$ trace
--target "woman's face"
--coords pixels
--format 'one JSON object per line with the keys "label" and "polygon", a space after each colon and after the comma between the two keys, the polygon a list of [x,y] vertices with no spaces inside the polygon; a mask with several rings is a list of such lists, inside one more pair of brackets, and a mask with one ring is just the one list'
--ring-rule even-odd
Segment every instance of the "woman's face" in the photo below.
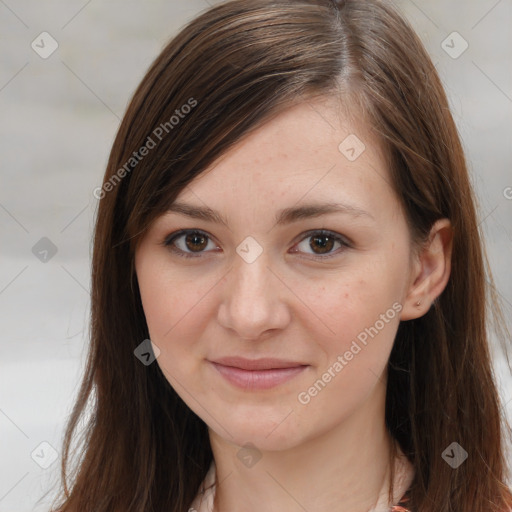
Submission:
{"label": "woman's face", "polygon": [[[379,421],[383,421],[387,363],[411,282],[411,245],[408,228],[378,146],[364,129],[335,114],[336,104],[318,101],[296,105],[266,124],[229,151],[179,195],[176,202],[187,205],[158,217],[141,241],[136,253],[136,270],[150,338],[160,351],[156,363],[181,398],[217,435],[240,446],[250,442],[262,449],[288,449],[340,425],[364,406]],[[177,234],[182,230],[199,231],[195,234]]]}

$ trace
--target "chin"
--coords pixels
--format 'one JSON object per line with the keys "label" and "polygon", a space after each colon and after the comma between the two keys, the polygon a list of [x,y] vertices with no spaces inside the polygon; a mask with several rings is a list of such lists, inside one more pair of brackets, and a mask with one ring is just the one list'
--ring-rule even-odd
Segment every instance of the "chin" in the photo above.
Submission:
{"label": "chin", "polygon": [[283,414],[272,414],[265,415],[261,412],[257,414],[255,413],[252,418],[241,419],[227,418],[223,423],[225,430],[217,425],[209,425],[210,429],[214,430],[216,434],[224,440],[237,446],[242,447],[249,442],[261,451],[279,451],[293,448],[305,440],[305,433],[300,431],[299,426],[295,424],[294,412],[289,411]]}

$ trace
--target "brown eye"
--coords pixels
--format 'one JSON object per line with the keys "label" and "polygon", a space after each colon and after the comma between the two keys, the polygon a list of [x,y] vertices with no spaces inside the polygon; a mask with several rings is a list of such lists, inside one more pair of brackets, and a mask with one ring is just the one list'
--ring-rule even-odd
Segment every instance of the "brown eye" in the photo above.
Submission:
{"label": "brown eye", "polygon": [[201,234],[197,233],[191,233],[186,235],[185,239],[185,243],[187,247],[194,252],[198,252],[204,249],[207,245],[207,237]]}
{"label": "brown eye", "polygon": [[[206,249],[211,241],[209,236],[207,234],[197,230],[182,230],[171,235],[164,240],[163,245],[167,246],[173,252],[180,256],[187,257],[199,257],[203,252],[207,252]],[[197,252],[197,256],[193,254]]]}
{"label": "brown eye", "polygon": [[329,253],[333,247],[335,242],[334,238],[327,235],[322,235],[311,237],[310,246],[313,250],[317,247],[320,249],[320,254]]}
{"label": "brown eye", "polygon": [[[300,249],[291,251],[295,253],[299,252],[309,254],[312,259],[318,259],[320,260],[339,255],[345,249],[351,247],[351,243],[339,234],[333,232],[321,230],[306,232],[306,236],[295,246]],[[337,243],[339,246],[339,251],[332,251]],[[309,240],[309,242],[306,247],[305,242]]]}

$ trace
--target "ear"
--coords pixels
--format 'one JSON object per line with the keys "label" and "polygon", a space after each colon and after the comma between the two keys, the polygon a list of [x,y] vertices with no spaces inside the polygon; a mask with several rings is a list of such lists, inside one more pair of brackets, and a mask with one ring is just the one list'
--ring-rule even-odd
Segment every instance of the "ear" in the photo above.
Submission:
{"label": "ear", "polygon": [[450,221],[442,218],[433,224],[427,242],[415,257],[412,267],[409,285],[400,318],[402,320],[409,320],[421,317],[428,312],[433,301],[444,291],[450,275],[453,233]]}

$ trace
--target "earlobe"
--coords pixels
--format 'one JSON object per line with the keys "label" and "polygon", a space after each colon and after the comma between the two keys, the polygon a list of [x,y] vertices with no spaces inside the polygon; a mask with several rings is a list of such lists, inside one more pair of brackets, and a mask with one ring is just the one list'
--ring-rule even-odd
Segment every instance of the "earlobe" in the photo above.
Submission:
{"label": "earlobe", "polygon": [[446,219],[441,219],[434,223],[427,242],[418,255],[413,270],[411,281],[403,306],[400,319],[409,320],[421,317],[428,312],[432,303],[444,290],[448,282],[451,270],[451,260],[453,237],[453,232],[450,221]]}

